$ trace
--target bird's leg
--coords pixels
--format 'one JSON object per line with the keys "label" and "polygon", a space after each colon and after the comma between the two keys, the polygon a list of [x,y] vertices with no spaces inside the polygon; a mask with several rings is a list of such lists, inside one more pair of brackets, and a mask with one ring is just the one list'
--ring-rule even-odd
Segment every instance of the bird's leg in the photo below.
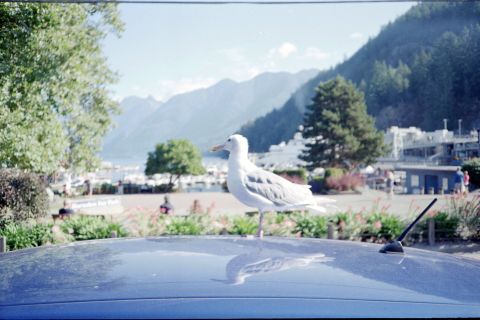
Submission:
{"label": "bird's leg", "polygon": [[256,236],[260,238],[263,238],[263,226],[264,212],[260,210],[259,213],[259,224],[257,234]]}

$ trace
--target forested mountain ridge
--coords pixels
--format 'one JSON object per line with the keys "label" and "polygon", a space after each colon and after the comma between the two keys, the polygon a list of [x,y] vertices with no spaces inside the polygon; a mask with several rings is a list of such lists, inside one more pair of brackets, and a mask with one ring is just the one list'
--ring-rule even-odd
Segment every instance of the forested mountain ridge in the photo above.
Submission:
{"label": "forested mountain ridge", "polygon": [[439,129],[442,125],[442,119],[447,118],[451,123],[462,117],[465,128],[472,128],[480,125],[480,27],[480,4],[472,2],[424,3],[411,8],[408,12],[383,28],[379,35],[370,40],[349,59],[333,68],[323,72],[300,88],[295,93],[283,106],[256,120],[243,126],[240,131],[251,141],[251,151],[267,151],[269,146],[291,138],[303,120],[303,114],[319,83],[341,75],[351,80],[364,92],[369,114],[375,116],[377,128],[384,129],[392,125],[405,126],[418,126],[426,130]]}

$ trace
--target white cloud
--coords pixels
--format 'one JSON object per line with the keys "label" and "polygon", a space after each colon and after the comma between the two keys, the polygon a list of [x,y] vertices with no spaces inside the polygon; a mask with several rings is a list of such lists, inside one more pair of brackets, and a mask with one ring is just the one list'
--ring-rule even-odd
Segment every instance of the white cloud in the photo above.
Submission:
{"label": "white cloud", "polygon": [[356,40],[363,39],[365,37],[364,34],[357,32],[353,32],[355,33],[352,33],[348,36],[352,39]]}
{"label": "white cloud", "polygon": [[284,42],[278,49],[278,51],[283,58],[286,58],[290,55],[296,52],[297,50],[296,46],[291,43],[287,42]]}
{"label": "white cloud", "polygon": [[293,44],[289,42],[284,42],[278,47],[270,49],[268,55],[269,58],[274,58],[277,56],[279,56],[284,59],[288,57],[294,53],[298,51],[297,47]]}
{"label": "white cloud", "polygon": [[320,49],[316,47],[308,47],[305,52],[305,54],[301,57],[308,58],[318,60],[322,60],[329,59],[331,56],[331,54],[327,52],[325,52]]}

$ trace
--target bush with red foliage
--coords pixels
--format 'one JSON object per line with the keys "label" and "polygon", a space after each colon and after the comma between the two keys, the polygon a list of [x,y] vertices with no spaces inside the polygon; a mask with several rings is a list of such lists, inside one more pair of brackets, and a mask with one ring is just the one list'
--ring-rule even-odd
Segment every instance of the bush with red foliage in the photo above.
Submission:
{"label": "bush with red foliage", "polygon": [[326,184],[328,188],[333,189],[339,191],[344,191],[355,190],[359,187],[363,186],[364,182],[362,176],[357,173],[347,173],[339,177],[330,176],[326,180]]}

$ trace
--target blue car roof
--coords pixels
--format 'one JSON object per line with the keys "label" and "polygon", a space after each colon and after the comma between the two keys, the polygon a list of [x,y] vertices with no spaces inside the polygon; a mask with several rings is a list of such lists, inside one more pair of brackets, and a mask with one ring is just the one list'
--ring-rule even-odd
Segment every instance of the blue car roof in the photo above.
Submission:
{"label": "blue car roof", "polygon": [[[21,316],[21,311],[38,312],[54,305],[59,310],[58,306],[76,306],[76,318],[103,307],[112,314],[117,310],[138,310],[137,318],[152,303],[166,312],[165,302],[172,308],[171,301],[187,301],[199,311],[201,307],[222,300],[223,312],[227,312],[237,305],[246,304],[244,312],[257,310],[253,316],[260,314],[261,301],[269,301],[266,306],[279,305],[268,312],[281,311],[282,307],[299,300],[319,307],[329,301],[330,311],[335,310],[333,306],[347,312],[348,306],[338,307],[348,302],[353,313],[343,313],[343,317],[356,315],[366,303],[402,306],[395,314],[405,316],[405,312],[418,316],[421,308],[442,313],[442,307],[454,312],[447,315],[480,315],[480,264],[476,261],[445,254],[407,248],[404,255],[379,253],[380,245],[355,242],[313,239],[220,237],[169,237],[99,240],[22,250],[0,255],[0,313]],[[214,308],[210,307],[205,317],[215,317]],[[186,307],[177,305],[177,311],[187,312]],[[374,307],[380,316],[384,308]],[[280,315],[267,313],[270,318]],[[86,308],[86,303],[96,307]],[[48,311],[45,317],[53,317]],[[313,305],[309,310],[316,310]]]}

